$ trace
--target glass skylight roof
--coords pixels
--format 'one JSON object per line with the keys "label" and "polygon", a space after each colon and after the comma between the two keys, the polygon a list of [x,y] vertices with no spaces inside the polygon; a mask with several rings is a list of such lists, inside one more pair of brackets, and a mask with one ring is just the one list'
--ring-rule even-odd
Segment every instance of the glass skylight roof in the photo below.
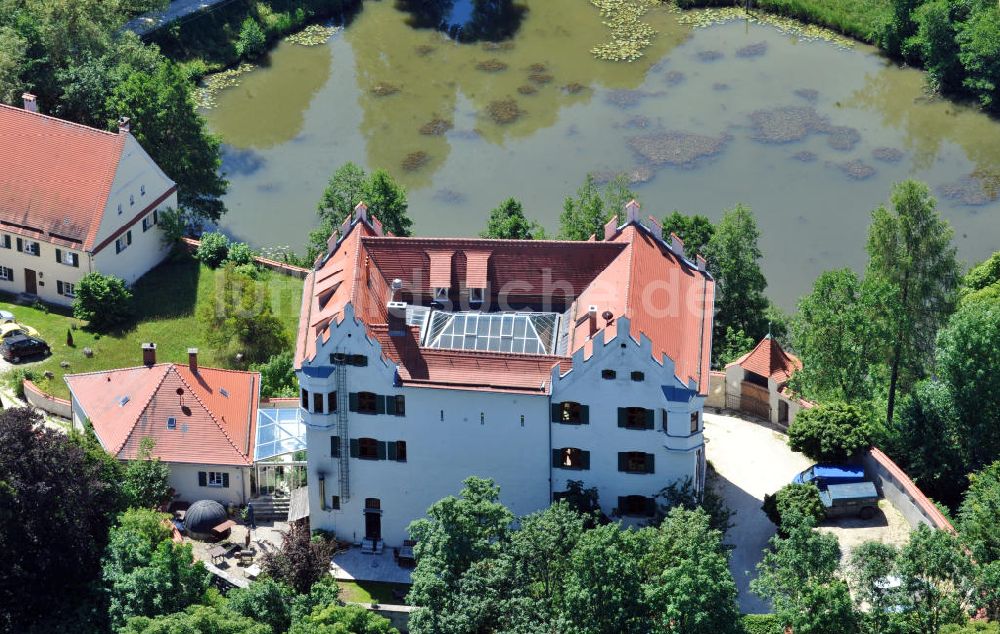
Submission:
{"label": "glass skylight roof", "polygon": [[452,313],[441,311],[433,311],[426,329],[425,345],[429,348],[554,355],[560,315],[553,313]]}
{"label": "glass skylight roof", "polygon": [[300,417],[298,408],[259,408],[258,413],[258,421],[256,431],[256,440],[254,450],[254,462],[267,460],[306,449],[306,428]]}

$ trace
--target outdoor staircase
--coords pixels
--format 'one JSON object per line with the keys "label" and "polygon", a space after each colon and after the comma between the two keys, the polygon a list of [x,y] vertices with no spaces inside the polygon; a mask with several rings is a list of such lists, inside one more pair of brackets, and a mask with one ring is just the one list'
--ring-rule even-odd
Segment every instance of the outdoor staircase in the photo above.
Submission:
{"label": "outdoor staircase", "polygon": [[290,503],[290,497],[285,497],[261,496],[250,501],[254,507],[254,511],[255,521],[286,521],[288,514]]}

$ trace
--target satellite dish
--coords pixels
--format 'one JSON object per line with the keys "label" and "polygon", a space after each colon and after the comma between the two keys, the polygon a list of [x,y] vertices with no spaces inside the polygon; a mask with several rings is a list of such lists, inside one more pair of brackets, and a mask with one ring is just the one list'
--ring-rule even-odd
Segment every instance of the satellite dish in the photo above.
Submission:
{"label": "satellite dish", "polygon": [[602,313],[602,318],[606,320],[607,321],[609,321],[613,319],[613,314],[611,311],[607,310]]}
{"label": "satellite dish", "polygon": [[180,396],[184,394],[184,392],[183,388],[179,387],[176,390],[176,394]]}

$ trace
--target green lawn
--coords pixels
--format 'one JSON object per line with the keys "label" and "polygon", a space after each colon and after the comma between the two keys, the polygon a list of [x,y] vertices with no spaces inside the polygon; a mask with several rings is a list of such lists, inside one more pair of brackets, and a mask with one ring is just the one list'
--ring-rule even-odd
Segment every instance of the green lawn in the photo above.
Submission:
{"label": "green lawn", "polygon": [[375,601],[381,604],[394,605],[405,604],[405,601],[393,596],[393,590],[408,591],[410,586],[403,584],[398,584],[382,582],[360,581],[342,581],[338,580],[337,583],[340,590],[340,599],[346,602],[367,603]]}
{"label": "green lawn", "polygon": [[[52,356],[29,367],[40,376],[47,370],[54,373],[54,379],[39,379],[38,384],[53,395],[68,398],[69,392],[62,378],[65,374],[141,365],[141,343],[151,341],[157,344],[157,360],[186,363],[188,347],[199,347],[200,362],[207,366],[226,367],[225,360],[218,360],[206,342],[197,316],[202,306],[220,303],[219,296],[222,286],[222,271],[212,271],[184,253],[166,261],[140,279],[134,287],[136,324],[124,332],[103,336],[83,330],[84,324],[72,317],[68,309],[25,306],[11,303],[8,297],[0,297],[0,309],[12,311],[19,321],[36,328],[52,348]],[[297,278],[272,273],[259,284],[265,285],[274,311],[284,324],[292,342],[296,333],[303,283]],[[74,347],[67,346],[67,332],[72,329]],[[83,352],[84,347],[90,347],[95,353],[88,359]],[[68,369],[59,366],[64,360],[69,363]]]}

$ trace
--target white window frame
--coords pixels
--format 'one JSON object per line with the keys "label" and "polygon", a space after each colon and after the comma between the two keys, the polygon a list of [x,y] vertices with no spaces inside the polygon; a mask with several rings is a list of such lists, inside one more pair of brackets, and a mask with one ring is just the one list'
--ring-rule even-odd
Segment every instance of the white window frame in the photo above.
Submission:
{"label": "white window frame", "polygon": [[73,268],[78,268],[79,264],[79,254],[71,251],[62,250],[62,252],[60,264]]}
{"label": "white window frame", "polygon": [[128,231],[117,238],[115,242],[116,248],[116,255],[126,250],[130,246],[131,242],[131,231]]}
{"label": "white window frame", "polygon": [[23,240],[23,252],[29,255],[36,256],[36,257],[40,255],[40,243],[36,241],[28,240]]}
{"label": "white window frame", "polygon": [[11,281],[13,277],[13,269],[9,267],[4,266],[0,266],[0,281]]}
{"label": "white window frame", "polygon": [[76,298],[75,289],[75,284],[63,281],[62,284],[62,288],[63,290],[62,295],[69,298]]}
{"label": "white window frame", "polygon": [[206,486],[209,487],[222,488],[224,485],[223,472],[207,471],[206,474]]}

